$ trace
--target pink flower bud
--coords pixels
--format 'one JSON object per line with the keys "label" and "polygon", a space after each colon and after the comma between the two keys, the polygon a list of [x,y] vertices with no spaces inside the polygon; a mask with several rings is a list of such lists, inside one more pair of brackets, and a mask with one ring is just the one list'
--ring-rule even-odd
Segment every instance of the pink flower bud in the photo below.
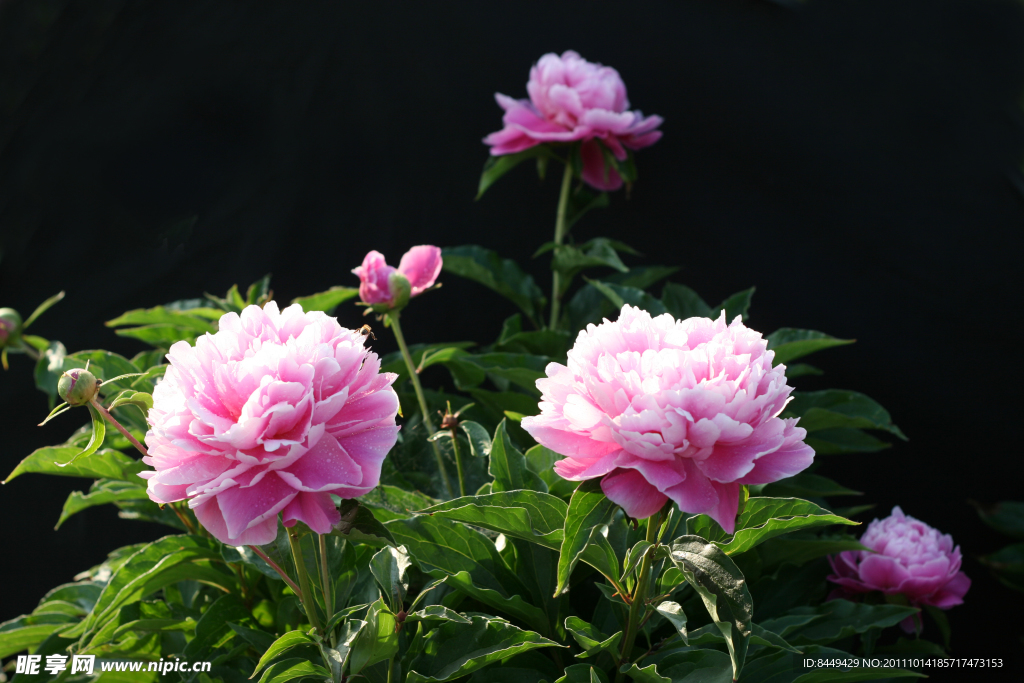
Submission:
{"label": "pink flower bud", "polygon": [[22,320],[18,312],[11,308],[0,308],[0,347],[16,343],[20,335],[22,324]]}
{"label": "pink flower bud", "polygon": [[499,93],[495,99],[505,111],[502,130],[488,135],[484,140],[495,156],[519,152],[539,144],[581,141],[582,179],[599,190],[617,190],[624,184],[617,171],[606,163],[600,141],[620,162],[627,159],[626,148],[638,150],[653,144],[663,135],[657,129],[664,120],[658,116],[644,117],[639,110],[630,111],[624,83],[615,69],[586,61],[573,51],[568,51],[559,56],[551,52],[543,56],[531,70],[527,88],[529,99],[517,100]]}
{"label": "pink flower bud", "polygon": [[100,387],[101,381],[86,369],[78,368],[73,368],[62,374],[58,381],[58,394],[71,406],[80,406],[88,404],[97,396]]}
{"label": "pink flower bud", "polygon": [[[430,245],[420,245],[412,248],[403,256],[397,269],[387,264],[383,255],[376,251],[369,252],[364,259],[362,265],[351,271],[360,278],[359,294],[363,303],[376,307],[383,311],[404,308],[408,298],[417,296],[434,285],[443,265],[440,248]],[[405,285],[399,280],[392,279],[393,274],[400,274],[408,283],[408,295],[404,295]]]}
{"label": "pink flower bud", "polygon": [[[908,516],[897,505],[889,517],[871,522],[859,542],[871,551],[847,551],[829,559],[835,573],[826,578],[840,586],[831,597],[842,597],[879,590],[886,595],[903,595],[913,607],[930,606],[946,609],[961,603],[972,582],[960,568],[962,560],[959,546],[955,546],[950,535],[941,533],[923,522]],[[905,630],[910,630],[911,623],[903,623]]]}

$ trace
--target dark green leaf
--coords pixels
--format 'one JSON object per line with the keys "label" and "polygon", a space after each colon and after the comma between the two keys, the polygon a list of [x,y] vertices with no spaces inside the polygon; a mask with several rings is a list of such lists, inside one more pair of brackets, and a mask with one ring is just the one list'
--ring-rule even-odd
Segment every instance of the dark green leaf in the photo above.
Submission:
{"label": "dark green leaf", "polygon": [[377,520],[370,509],[355,500],[346,499],[341,502],[340,511],[341,519],[334,527],[331,533],[345,538],[371,543],[395,545],[394,539],[381,522]]}
{"label": "dark green leaf", "polygon": [[471,619],[442,605],[431,605],[427,607],[409,614],[404,623],[408,624],[420,621],[430,622],[451,621],[466,624],[472,624]]}
{"label": "dark green leaf", "polygon": [[322,311],[329,315],[333,314],[338,305],[358,296],[358,288],[335,286],[323,292],[293,299],[291,304],[299,304],[305,312],[316,311]]}
{"label": "dark green leaf", "polygon": [[190,309],[186,311],[169,309],[163,306],[159,306],[149,309],[138,309],[127,312],[105,323],[106,327],[122,327],[128,325],[168,325],[192,332],[193,337],[209,332],[210,334],[217,332],[217,325],[209,321],[219,319],[221,312],[211,309]]}
{"label": "dark green leaf", "polygon": [[258,673],[266,667],[270,662],[279,657],[285,652],[296,647],[304,645],[315,645],[316,641],[304,632],[298,630],[294,630],[284,634],[279,638],[264,652],[256,666],[250,678],[254,677]]}
{"label": "dark green leaf", "polygon": [[37,615],[25,615],[0,623],[0,658],[5,658],[24,650],[31,650],[41,643],[54,632],[63,628],[74,619],[71,615],[48,613]]}
{"label": "dark green leaf", "polygon": [[582,216],[590,210],[598,208],[606,208],[611,203],[607,193],[595,193],[583,184],[570,193],[566,214],[566,232],[568,232]]}
{"label": "dark green leaf", "polygon": [[736,530],[729,542],[717,541],[716,544],[730,556],[743,553],[770,538],[801,529],[834,524],[856,525],[857,523],[834,514],[809,501],[795,498],[777,498],[756,497],[746,500],[736,522]]}
{"label": "dark green leaf", "polygon": [[261,305],[270,299],[270,284],[271,274],[268,274],[251,284],[247,290],[246,299],[245,303],[248,305]]}
{"label": "dark green leaf", "polygon": [[1024,539],[1024,502],[1006,501],[987,506],[980,505],[972,502],[976,508],[980,517],[988,526],[1005,535],[1015,538]]}
{"label": "dark green leaf", "polygon": [[582,658],[597,656],[602,652],[610,650],[614,652],[624,633],[620,631],[611,636],[606,635],[592,625],[575,616],[571,616],[565,619],[565,627],[567,631],[580,646],[584,649],[584,653],[576,656]]}
{"label": "dark green leaf", "polygon": [[751,632],[752,600],[743,575],[730,558],[715,545],[699,537],[686,535],[679,538],[671,546],[667,556],[685,576],[687,580],[700,596],[712,620],[725,638],[732,664],[733,678],[737,680],[744,662]]}
{"label": "dark green leaf", "polygon": [[767,336],[768,348],[775,351],[774,364],[788,364],[789,362],[823,349],[854,343],[855,340],[840,339],[817,331],[791,328],[781,328]]}
{"label": "dark green leaf", "polygon": [[352,641],[350,659],[350,674],[356,674],[377,663],[389,659],[398,652],[399,642],[395,616],[387,608],[382,599],[378,600],[370,606],[365,617],[366,625],[362,627]]}
{"label": "dark green leaf", "polygon": [[208,660],[213,651],[222,646],[225,636],[233,635],[234,631],[228,623],[233,622],[251,621],[250,612],[238,595],[226,594],[216,599],[203,613],[195,625],[195,637],[190,641],[182,652],[182,658],[192,661]]}
{"label": "dark green leaf", "polygon": [[656,612],[672,624],[673,628],[678,632],[684,644],[688,644],[687,618],[682,606],[675,602],[669,601],[663,601],[654,608]]}
{"label": "dark green leaf", "polygon": [[733,679],[733,671],[729,656],[717,650],[698,649],[684,652],[674,652],[662,658],[658,662],[641,669],[634,663],[626,673],[638,683],[731,683]]}
{"label": "dark green leaf", "polygon": [[148,500],[148,495],[145,486],[141,479],[139,484],[117,480],[107,479],[99,479],[91,487],[89,493],[85,494],[79,491],[73,491],[66,500],[55,529],[59,528],[69,517],[89,507],[126,500]]}
{"label": "dark green leaf", "polygon": [[560,548],[555,597],[566,591],[571,574],[589,544],[596,541],[595,536],[603,536],[602,530],[611,520],[616,507],[602,492],[598,478],[581,483],[571,498],[565,519],[563,540]]}
{"label": "dark green leaf", "polygon": [[653,317],[667,312],[666,307],[660,301],[644,291],[634,288],[588,279],[588,283],[594,287],[610,301],[616,309],[621,309],[623,305],[628,304],[649,312]]}
{"label": "dark green leaf", "polygon": [[91,405],[87,405],[91,418],[92,431],[90,440],[84,449],[78,452],[69,460],[65,462],[54,462],[57,466],[63,468],[71,465],[81,458],[85,458],[94,454],[100,447],[104,440],[106,432],[106,424],[104,419],[96,409]]}
{"label": "dark green leaf", "polygon": [[574,664],[565,668],[564,675],[556,680],[555,683],[608,683],[609,679],[603,670],[594,667],[588,664]]}
{"label": "dark green leaf", "polygon": [[666,310],[678,320],[682,320],[693,317],[708,317],[712,316],[712,310],[697,293],[688,287],[674,283],[668,283],[663,287],[661,300]]}
{"label": "dark green leaf", "polygon": [[547,628],[547,616],[543,611],[522,599],[526,591],[514,574],[507,568],[493,542],[482,534],[460,524],[455,524],[439,518],[422,516],[409,519],[392,520],[385,525],[397,541],[408,548],[411,556],[421,570],[437,578],[446,575],[450,577],[446,583],[464,592],[485,604],[516,617],[538,629]]}
{"label": "dark green leaf", "polygon": [[817,454],[836,454],[876,452],[891,447],[889,443],[882,441],[871,435],[859,429],[849,428],[837,428],[816,431],[805,439],[805,443],[813,448]]}
{"label": "dark green leaf", "polygon": [[727,323],[731,323],[737,316],[742,316],[742,320],[748,319],[748,311],[752,297],[755,291],[755,286],[748,289],[741,291],[729,296],[716,307],[712,308],[710,317],[717,318],[720,311],[724,310]]}
{"label": "dark green leaf", "polygon": [[407,518],[417,511],[422,510],[438,503],[439,501],[418,491],[407,491],[392,485],[381,485],[368,494],[360,497],[359,502],[363,505],[372,508],[375,517],[382,522],[397,518]]}
{"label": "dark green leaf", "polygon": [[473,280],[491,289],[514,302],[526,315],[537,326],[546,301],[544,295],[531,276],[524,273],[513,260],[503,259],[494,252],[474,245],[445,248],[442,253],[445,271]]}
{"label": "dark green leaf", "polygon": [[467,438],[470,449],[470,454],[474,457],[483,457],[490,458],[492,440],[490,435],[484,427],[477,422],[461,420],[458,427],[464,432]]}
{"label": "dark green leaf", "polygon": [[547,487],[541,478],[529,470],[524,456],[512,443],[507,433],[505,419],[498,426],[492,440],[488,471],[493,478],[492,491],[496,492],[527,489],[547,493]]}
{"label": "dark green leaf", "polygon": [[422,652],[410,662],[407,683],[438,683],[459,678],[491,664],[505,661],[517,655],[533,649],[559,646],[534,632],[522,630],[503,620],[491,617],[473,615],[469,625],[451,621],[443,623],[429,634]]}
{"label": "dark green leaf", "polygon": [[290,681],[306,678],[331,679],[331,672],[322,666],[313,663],[307,659],[297,658],[292,658],[276,662],[265,670],[258,683],[286,683]]}
{"label": "dark green leaf", "polygon": [[486,190],[506,173],[522,162],[529,159],[537,159],[539,164],[541,159],[557,158],[546,145],[540,144],[516,153],[489,157],[485,163],[479,182],[477,200],[482,197]]}
{"label": "dark green leaf", "polygon": [[773,497],[819,497],[842,496],[857,496],[864,495],[860,492],[847,488],[828,478],[807,472],[803,472],[796,475],[764,486],[761,491],[766,495]]}
{"label": "dark green leaf", "polygon": [[408,588],[409,583],[407,571],[411,563],[407,550],[403,545],[397,548],[388,546],[382,549],[373,556],[369,566],[370,570],[390,604],[392,611],[396,612],[402,609]]}
{"label": "dark green leaf", "polygon": [[815,620],[803,627],[796,629],[786,637],[794,645],[808,644],[826,644],[856,634],[860,634],[872,628],[886,628],[897,624],[904,619],[918,613],[917,608],[888,604],[874,605],[850,602],[842,599],[835,599],[814,607],[796,607],[790,610],[790,615],[820,615],[821,618]]}
{"label": "dark green leaf", "polygon": [[1015,543],[1000,549],[994,553],[979,558],[981,562],[994,571],[1001,582],[1009,587],[1019,591],[1024,591],[1024,543]]}
{"label": "dark green leaf", "polygon": [[570,498],[577,484],[564,479],[555,473],[553,467],[555,462],[562,459],[561,455],[540,445],[536,445],[528,450],[525,455],[529,469],[540,477],[546,484],[549,492],[561,498],[566,499]]}
{"label": "dark green leaf", "polygon": [[796,416],[801,418],[799,426],[810,432],[843,428],[868,429],[884,430],[903,440],[907,439],[892,420],[888,412],[874,400],[858,392],[843,390],[830,389],[816,392],[795,392],[783,415],[787,417]]}

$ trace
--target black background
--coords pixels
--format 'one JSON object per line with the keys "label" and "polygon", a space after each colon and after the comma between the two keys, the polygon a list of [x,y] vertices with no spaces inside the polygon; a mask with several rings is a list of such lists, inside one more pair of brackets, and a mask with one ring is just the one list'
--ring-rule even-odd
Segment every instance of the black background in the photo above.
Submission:
{"label": "black background", "polygon": [[[757,284],[749,326],[767,332],[781,326],[818,329],[859,342],[814,358],[826,377],[795,381],[799,388],[837,387],[861,390],[884,404],[911,440],[877,454],[828,459],[823,472],[861,491],[883,517],[893,505],[955,536],[974,584],[964,605],[951,610],[954,655],[1004,658],[1009,668],[987,680],[1010,680],[1019,673],[1022,597],[1000,586],[975,559],[1007,542],[983,526],[966,500],[1022,499],[1021,474],[1022,205],[1017,168],[1024,155],[1024,130],[1018,99],[1024,90],[1024,8],[1011,0],[817,0],[794,6],[732,0],[631,3],[318,3],[5,0],[0,7],[0,300],[27,315],[41,300],[63,288],[68,297],[33,326],[32,333],[62,340],[71,351],[102,346],[130,355],[142,348],[101,325],[123,311],[247,284],[271,271],[278,301],[357,281],[349,272],[369,249],[380,249],[393,264],[410,245],[479,243],[523,263],[552,234],[558,173],[544,184],[524,165],[474,203],[475,186],[487,151],[479,139],[501,126],[493,91],[524,98],[529,67],[542,53],[570,49],[620,70],[634,108],[664,116],[664,140],[637,155],[640,178],[629,199],[617,192],[609,209],[588,215],[574,230],[579,240],[602,234],[629,242],[649,255],[630,263],[681,265],[676,277],[712,301]],[[158,528],[117,519],[112,507],[92,508],[52,532],[63,498],[82,481],[27,474],[0,490],[0,620],[30,610],[45,591],[99,561],[115,546],[156,537]],[[419,300],[403,316],[409,341],[493,340],[511,306],[475,284],[445,277],[444,288]],[[79,422],[69,417],[36,429],[47,410],[24,355],[0,379],[3,473],[35,448],[62,441]],[[530,264],[542,287],[551,282],[545,257]],[[360,326],[359,309],[343,304],[341,324]],[[383,334],[375,348],[390,352],[394,343]]]}

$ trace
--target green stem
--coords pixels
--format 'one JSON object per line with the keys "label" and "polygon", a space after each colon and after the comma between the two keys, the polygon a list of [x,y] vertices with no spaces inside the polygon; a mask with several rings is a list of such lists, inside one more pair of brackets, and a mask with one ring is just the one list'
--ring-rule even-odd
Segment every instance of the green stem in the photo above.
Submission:
{"label": "green stem", "polygon": [[394,666],[395,660],[395,655],[391,655],[393,656],[389,660],[388,664],[387,679],[387,683],[393,683]]}
{"label": "green stem", "polygon": [[[566,215],[569,193],[573,176],[573,171],[571,161],[566,162],[556,215],[555,234],[554,242],[556,246],[562,245],[567,231],[566,226]],[[557,329],[560,311],[560,301],[561,275],[556,269],[553,273],[553,280],[551,306],[550,329]]]}
{"label": "green stem", "polygon": [[[654,550],[652,547],[645,555],[642,561],[640,572],[632,599],[618,669],[628,663],[635,642],[640,620],[646,608],[648,587]],[[648,526],[645,539],[653,545],[657,543],[657,535],[660,524],[661,515],[659,513],[647,519]],[[622,672],[618,670],[614,683],[621,683],[624,677]]]}
{"label": "green stem", "polygon": [[300,599],[311,624],[322,637],[326,636],[319,621],[308,575],[305,566],[298,531],[294,527],[288,530],[288,537],[300,585]]}
{"label": "green stem", "polygon": [[22,341],[22,350],[34,360],[37,361],[41,359],[41,355],[36,349],[26,342]]}
{"label": "green stem", "polygon": [[[328,624],[332,620],[333,613],[332,584],[327,559],[326,535],[318,534],[320,561],[321,559],[321,579],[324,598],[325,610],[325,619]],[[323,634],[326,639],[331,634]]]}
{"label": "green stem", "polygon": [[301,596],[301,591],[299,587],[276,562],[265,553],[259,546],[253,545],[247,546],[258,556],[266,562],[270,567],[276,571],[295,594]]}
{"label": "green stem", "polygon": [[107,409],[106,410],[95,397],[90,404],[125,437],[130,441],[133,445],[143,456],[148,457],[148,450],[124,428],[112,415]]}
{"label": "green stem", "polygon": [[457,469],[458,480],[460,496],[463,497],[467,496],[465,487],[463,466],[458,443],[458,435],[456,429],[452,429],[451,432],[453,453]]}
{"label": "green stem", "polygon": [[[419,404],[424,425],[427,431],[428,439],[435,431],[429,413],[422,387],[414,364],[405,341],[399,322],[399,314],[396,310],[387,314],[401,352],[409,373]],[[445,468],[440,448],[436,441],[431,441],[441,478],[445,488],[450,498],[454,498],[453,490]]]}

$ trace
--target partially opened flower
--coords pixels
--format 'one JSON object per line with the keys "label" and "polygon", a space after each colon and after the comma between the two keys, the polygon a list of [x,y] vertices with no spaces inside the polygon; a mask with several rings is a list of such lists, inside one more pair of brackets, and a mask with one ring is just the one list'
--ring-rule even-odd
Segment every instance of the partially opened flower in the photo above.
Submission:
{"label": "partially opened flower", "polygon": [[398,400],[391,386],[397,375],[380,372],[380,359],[364,347],[365,336],[343,327],[322,312],[304,312],[298,304],[280,311],[273,301],[262,308],[250,305],[240,313],[221,316],[218,333],[198,338],[194,347],[181,340],[170,348],[168,369],[153,393],[154,407],[149,411],[148,456],[142,460],[156,469],[142,472],[151,499],[161,504],[186,499],[201,523],[220,541],[234,545],[270,543],[276,537],[278,513],[289,527],[301,520],[317,533],[327,533],[341,519],[330,494],[350,499],[367,493],[378,485],[382,461],[396,441]]}
{"label": "partially opened flower", "polygon": [[[871,551],[846,551],[828,559],[835,573],[826,578],[840,586],[832,596],[839,597],[878,591],[888,595],[903,595],[912,606],[930,606],[946,609],[961,603],[972,582],[961,569],[962,558],[959,546],[955,546],[951,537],[912,517],[906,516],[898,505],[887,518],[871,522],[859,542]],[[909,631],[912,624],[909,620],[902,625]]]}
{"label": "partially opened flower", "polygon": [[581,141],[582,177],[589,184],[601,190],[616,190],[624,184],[617,170],[607,162],[602,144],[619,162],[628,159],[626,149],[638,150],[653,144],[663,135],[657,129],[664,120],[658,116],[644,117],[640,111],[630,111],[624,83],[615,69],[586,61],[573,51],[568,51],[559,56],[553,53],[546,54],[532,67],[527,85],[529,99],[518,100],[499,93],[494,97],[505,112],[503,118],[504,128],[484,138],[494,156],[518,152],[543,143]]}
{"label": "partially opened flower", "polygon": [[723,312],[717,320],[695,318],[679,321],[667,314],[652,318],[648,312],[626,305],[615,322],[606,321],[580,332],[564,366],[553,362],[546,367],[547,378],[536,381],[542,394],[540,415],[523,419],[522,426],[543,446],[568,457],[555,464],[555,472],[567,480],[581,481],[600,477],[603,492],[633,518],[649,518],[671,498],[685,512],[708,514],[730,533],[734,531],[740,485],[769,483],[796,474],[810,465],[815,452],[802,441],[807,431],[797,426],[797,419],[779,419],[790,393],[782,365],[772,367],[773,354],[760,334],[744,326],[738,318],[728,325]]}
{"label": "partially opened flower", "polygon": [[351,271],[360,278],[359,294],[363,303],[377,307],[382,311],[403,308],[410,298],[417,296],[433,286],[442,268],[443,263],[440,248],[430,245],[419,245],[412,248],[404,254],[397,269],[387,264],[383,255],[375,250],[370,252],[365,256],[362,265]]}

